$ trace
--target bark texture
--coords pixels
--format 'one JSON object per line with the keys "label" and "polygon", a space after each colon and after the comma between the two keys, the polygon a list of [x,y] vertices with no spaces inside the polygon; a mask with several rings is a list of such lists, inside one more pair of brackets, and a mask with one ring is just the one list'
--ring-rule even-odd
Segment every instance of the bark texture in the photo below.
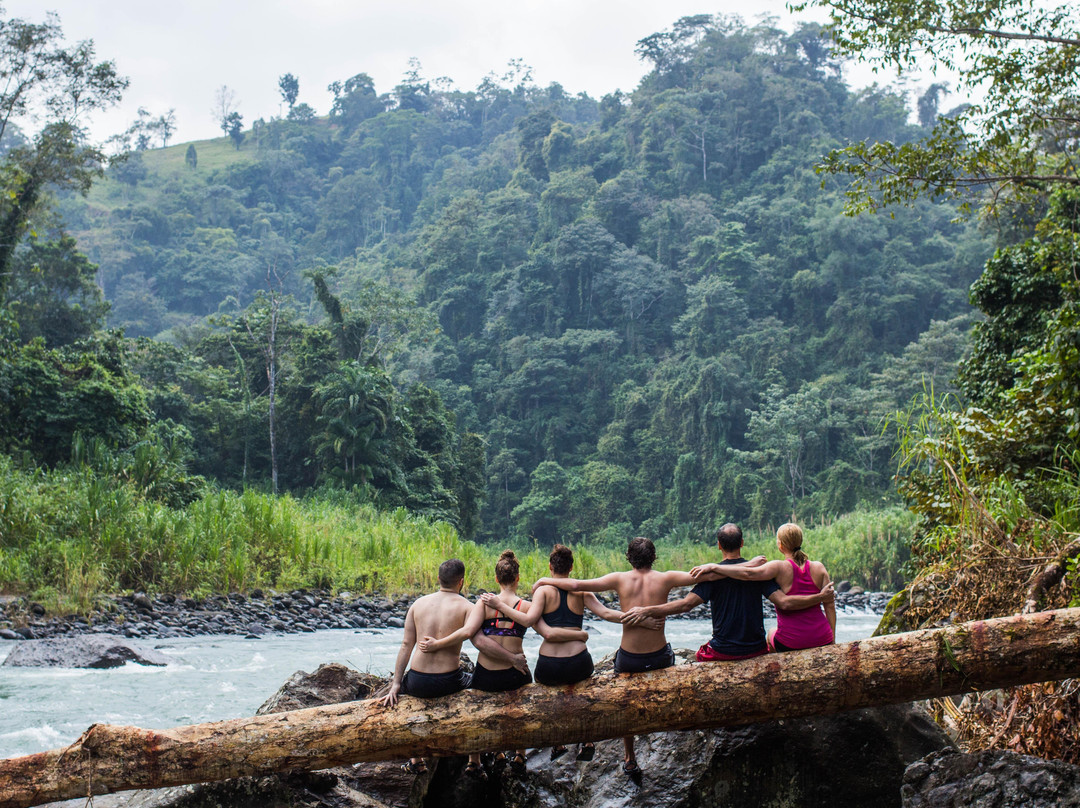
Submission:
{"label": "bark texture", "polygon": [[1080,609],[1067,609],[912,632],[787,654],[773,654],[737,663],[700,663],[635,675],[604,674],[573,686],[555,688],[533,685],[501,695],[471,691],[428,701],[404,697],[394,710],[369,700],[162,730],[94,724],[70,747],[0,761],[0,808],[24,808],[62,799],[295,770],[313,770],[357,762],[571,743],[665,730],[740,726],[778,718],[833,714],[853,709],[1080,676]]}

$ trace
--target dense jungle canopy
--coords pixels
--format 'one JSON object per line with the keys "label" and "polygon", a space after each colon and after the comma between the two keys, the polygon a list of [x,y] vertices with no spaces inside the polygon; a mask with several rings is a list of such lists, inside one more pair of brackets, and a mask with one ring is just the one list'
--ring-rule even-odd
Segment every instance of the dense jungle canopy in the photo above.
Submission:
{"label": "dense jungle canopy", "polygon": [[[638,53],[652,69],[634,92],[595,99],[554,86],[536,87],[516,69],[469,92],[445,87],[411,71],[400,85],[381,95],[363,73],[340,81],[329,117],[318,117],[296,99],[284,118],[257,122],[241,138],[133,151],[86,196],[60,195],[57,214],[21,250],[8,299],[20,322],[21,355],[40,375],[35,390],[71,388],[63,354],[89,351],[131,399],[129,422],[111,425],[92,409],[53,414],[47,402],[27,406],[1,437],[10,452],[24,447],[45,464],[68,459],[72,433],[125,445],[143,428],[167,435],[192,472],[231,486],[270,483],[295,493],[326,485],[362,487],[370,497],[452,521],[465,535],[621,542],[634,533],[692,536],[725,519],[757,525],[838,514],[891,496],[893,435],[882,433],[882,419],[928,386],[947,390],[972,317],[966,294],[991,250],[991,239],[944,204],[923,203],[890,217],[846,217],[841,183],[822,183],[813,166],[828,149],[866,138],[904,143],[928,130],[938,93],[922,98],[922,122],[911,122],[908,99],[890,88],[849,89],[819,26],[782,29],[702,15],[639,42]],[[94,332],[94,304],[69,305],[71,322],[54,323],[44,299],[68,298],[98,281],[124,339]],[[42,275],[69,278],[67,287],[34,284]]]}

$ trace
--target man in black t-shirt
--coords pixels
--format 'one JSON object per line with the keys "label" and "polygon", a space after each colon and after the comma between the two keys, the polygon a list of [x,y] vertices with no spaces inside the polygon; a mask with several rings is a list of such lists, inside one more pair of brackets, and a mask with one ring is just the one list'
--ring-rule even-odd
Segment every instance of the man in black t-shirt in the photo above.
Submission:
{"label": "man in black t-shirt", "polygon": [[[657,606],[637,607],[626,611],[623,622],[633,624],[646,617],[663,617],[686,612],[705,602],[710,604],[713,628],[712,638],[699,649],[696,656],[697,661],[725,661],[751,658],[767,653],[766,637],[763,622],[762,597],[768,598],[778,608],[789,610],[805,609],[834,599],[831,585],[817,595],[791,596],[784,594],[774,580],[762,581],[741,580],[704,574],[699,577],[700,582],[685,597]],[[717,531],[718,546],[723,556],[722,565],[748,564],[741,556],[743,541],[741,528],[729,522]]]}

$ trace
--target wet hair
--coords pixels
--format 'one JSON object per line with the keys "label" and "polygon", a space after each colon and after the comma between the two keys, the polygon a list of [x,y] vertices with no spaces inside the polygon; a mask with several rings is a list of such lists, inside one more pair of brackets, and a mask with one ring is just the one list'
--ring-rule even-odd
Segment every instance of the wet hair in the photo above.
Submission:
{"label": "wet hair", "polygon": [[634,569],[647,569],[651,567],[655,560],[656,556],[656,551],[653,543],[650,539],[642,537],[636,537],[629,542],[626,554],[627,560]]}
{"label": "wet hair", "polygon": [[519,578],[519,563],[513,551],[508,549],[503,551],[495,565],[495,570],[496,580],[500,585],[511,584]]}
{"label": "wet hair", "polygon": [[464,578],[465,570],[464,563],[458,559],[450,559],[443,562],[439,567],[438,576],[439,583],[441,587],[450,588],[454,586]]}
{"label": "wet hair", "polygon": [[555,544],[549,556],[549,565],[552,572],[559,575],[568,575],[573,567],[573,553],[570,548],[562,544]]}
{"label": "wet hair", "polygon": [[716,534],[717,540],[722,550],[729,552],[734,552],[740,550],[743,545],[743,535],[741,529],[733,523],[727,523],[720,527]]}
{"label": "wet hair", "polygon": [[797,564],[802,565],[808,560],[807,554],[801,549],[803,542],[803,533],[800,527],[794,523],[787,523],[778,527],[777,534],[777,538],[783,550],[792,553]]}

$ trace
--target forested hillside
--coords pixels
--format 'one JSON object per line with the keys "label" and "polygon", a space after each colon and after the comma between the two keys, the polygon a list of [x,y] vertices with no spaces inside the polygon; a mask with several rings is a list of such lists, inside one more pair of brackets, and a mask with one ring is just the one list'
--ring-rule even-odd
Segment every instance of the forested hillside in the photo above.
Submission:
{"label": "forested hillside", "polygon": [[[888,89],[849,89],[818,26],[794,31],[697,16],[639,42],[638,53],[652,69],[634,92],[593,99],[513,74],[463,92],[413,73],[385,95],[362,73],[334,85],[336,100],[327,118],[301,104],[230,139],[135,151],[86,196],[61,198],[59,223],[77,239],[60,250],[72,262],[76,245],[92,261],[111,307],[108,321],[131,337],[124,371],[146,401],[144,417],[170,436],[192,471],[229,485],[264,484],[300,492],[322,485],[359,486],[369,498],[451,520],[466,535],[622,542],[629,534],[687,537],[727,519],[755,525],[831,516],[891,497],[893,437],[881,420],[928,386],[947,389],[971,323],[968,290],[989,254],[989,240],[947,206],[923,202],[892,217],[846,218],[839,183],[823,181],[813,168],[829,148],[865,139],[902,143],[925,132],[937,113],[935,89],[918,99],[919,123],[910,122],[913,100]],[[53,458],[67,453],[59,435]]]}

